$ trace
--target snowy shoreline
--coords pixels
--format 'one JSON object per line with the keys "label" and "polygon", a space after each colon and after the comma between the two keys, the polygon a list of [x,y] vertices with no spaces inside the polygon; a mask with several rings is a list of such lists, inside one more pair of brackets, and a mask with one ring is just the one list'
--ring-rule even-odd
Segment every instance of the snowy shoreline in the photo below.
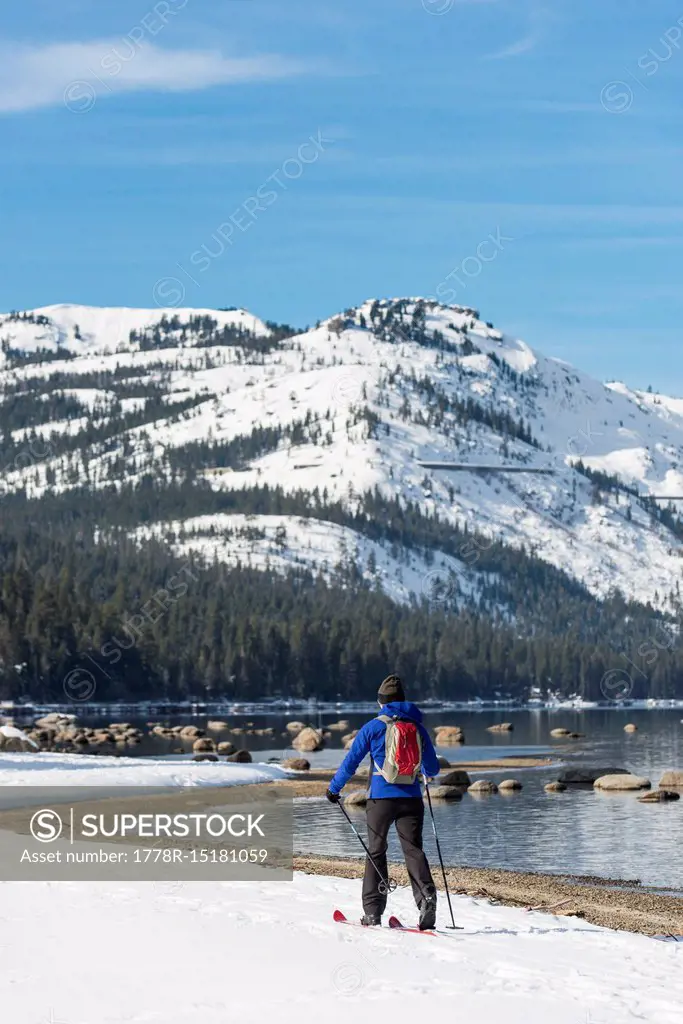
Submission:
{"label": "snowy shoreline", "polygon": [[[332,772],[293,772],[272,764],[217,762],[157,761],[134,758],[38,753],[0,755],[0,788],[10,798],[14,787],[31,787],[39,793],[41,787],[59,787],[72,791],[70,800],[83,798],[94,799],[93,786],[102,794],[122,793],[116,800],[123,807],[128,799],[136,800],[131,790],[205,789],[207,796],[194,798],[214,800],[224,788],[240,787],[248,800],[265,784],[281,787],[295,799],[322,798]],[[471,867],[459,865],[446,868],[454,892],[471,893],[475,891],[508,906],[556,907],[563,914],[573,911],[595,924],[652,935],[666,933],[683,934],[683,900],[669,890],[641,887],[631,880],[512,870],[504,867]],[[321,856],[302,853],[295,855],[294,869],[318,874],[354,878],[362,875],[363,861],[343,856]],[[399,864],[391,870],[405,884],[405,871]]]}
{"label": "snowy shoreline", "polygon": [[166,787],[225,787],[281,781],[292,777],[292,773],[278,765],[261,763],[199,762],[188,760],[42,752],[30,753],[2,753],[0,755],[0,786],[37,786]]}
{"label": "snowy shoreline", "polygon": [[[84,704],[64,703],[15,703],[11,701],[0,701],[0,717],[34,717],[54,713],[71,715],[85,712],[89,718],[100,716],[113,720],[116,716],[133,714],[140,718],[169,715],[192,718],[213,715],[293,714],[298,713],[319,714],[363,713],[375,711],[376,705],[373,701],[330,702],[313,700],[302,700],[241,702],[226,700],[210,702],[88,702]],[[490,712],[498,710],[510,713],[541,711],[650,711],[683,709],[683,700],[667,699],[585,701],[578,698],[534,700],[522,703],[517,700],[471,701],[424,700],[419,703],[425,712],[444,711]]]}

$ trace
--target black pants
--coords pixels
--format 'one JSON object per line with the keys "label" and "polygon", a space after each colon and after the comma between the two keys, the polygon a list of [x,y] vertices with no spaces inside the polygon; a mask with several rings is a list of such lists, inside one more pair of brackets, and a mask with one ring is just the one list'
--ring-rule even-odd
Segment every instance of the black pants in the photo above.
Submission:
{"label": "black pants", "polygon": [[[423,837],[424,804],[420,797],[368,799],[366,811],[369,850],[383,877],[387,879],[387,839],[390,826],[395,822],[415,900],[418,906],[426,896],[434,895],[435,888],[428,863],[422,847]],[[371,860],[366,858],[362,897],[365,914],[383,914],[388,897],[380,892],[380,878]]]}

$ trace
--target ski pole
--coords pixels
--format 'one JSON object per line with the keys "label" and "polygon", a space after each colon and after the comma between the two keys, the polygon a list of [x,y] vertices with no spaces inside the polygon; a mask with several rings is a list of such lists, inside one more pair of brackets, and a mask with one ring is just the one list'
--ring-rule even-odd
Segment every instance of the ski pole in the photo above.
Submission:
{"label": "ski pole", "polygon": [[381,895],[386,895],[397,888],[397,882],[391,878],[386,879],[380,870],[374,858],[370,852],[365,842],[355,827],[345,808],[341,802],[337,803],[346,818],[352,830],[361,844],[368,858],[372,864],[380,880],[379,891]]}
{"label": "ski pole", "polygon": [[446,927],[453,930],[457,928],[455,924],[453,910],[446,875],[443,859],[436,827],[428,781],[426,775],[423,776],[432,825],[436,846],[441,868],[452,924]]}

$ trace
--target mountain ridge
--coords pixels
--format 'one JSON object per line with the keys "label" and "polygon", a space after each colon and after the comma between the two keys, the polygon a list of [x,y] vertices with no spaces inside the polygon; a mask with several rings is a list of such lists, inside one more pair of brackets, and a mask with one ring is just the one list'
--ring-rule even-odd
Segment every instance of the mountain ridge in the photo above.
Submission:
{"label": "mountain ridge", "polygon": [[[529,551],[577,580],[600,601],[618,590],[631,599],[672,613],[678,608],[681,538],[677,514],[648,499],[648,494],[683,493],[683,400],[598,382],[568,364],[545,356],[482,320],[477,309],[414,299],[370,300],[330,317],[305,332],[264,321],[244,310],[143,310],[60,305],[0,316],[0,420],[3,442],[3,491],[25,490],[35,497],[80,486],[109,487],[121,480],[164,479],[190,472],[217,490],[246,491],[265,484],[293,492],[320,492],[351,507],[372,491],[415,504],[426,518],[434,517],[478,539],[460,559],[436,550],[437,567],[424,564],[423,582],[404,588],[394,558],[377,583],[389,592],[424,598],[440,571],[448,582],[453,574],[476,591],[476,564],[488,544],[501,543]],[[286,523],[252,522],[253,542],[212,544],[213,557],[258,565],[288,545]],[[461,473],[421,469],[421,461],[554,469],[554,475]],[[305,539],[292,521],[291,553],[311,567],[335,561],[339,551],[323,542],[324,558],[304,557]],[[178,521],[153,525],[158,538],[177,531]],[[29,446],[46,457],[25,458]]]}

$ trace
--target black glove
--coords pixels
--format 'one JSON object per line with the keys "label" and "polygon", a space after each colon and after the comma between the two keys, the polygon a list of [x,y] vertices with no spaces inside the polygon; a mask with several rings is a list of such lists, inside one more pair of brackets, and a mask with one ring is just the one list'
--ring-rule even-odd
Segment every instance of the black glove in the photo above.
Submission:
{"label": "black glove", "polygon": [[328,801],[334,804],[339,803],[340,799],[341,799],[340,794],[332,792],[329,788],[326,793],[326,797]]}

